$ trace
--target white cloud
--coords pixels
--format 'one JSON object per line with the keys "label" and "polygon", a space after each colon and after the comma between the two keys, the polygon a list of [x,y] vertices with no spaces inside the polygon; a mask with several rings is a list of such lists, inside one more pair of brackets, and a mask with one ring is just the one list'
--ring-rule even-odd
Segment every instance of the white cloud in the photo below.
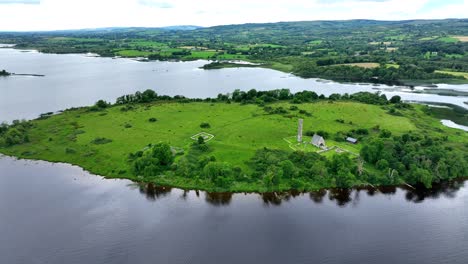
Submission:
{"label": "white cloud", "polygon": [[310,20],[334,20],[363,18],[368,19],[393,20],[420,18],[434,18],[463,17],[463,10],[468,10],[467,1],[456,4],[441,0],[445,5],[437,10],[422,11],[428,4],[430,0],[354,0],[245,0],[231,1],[209,0],[200,1],[186,0],[43,0],[38,4],[18,4],[29,2],[39,2],[32,0],[0,0],[0,30],[12,31],[17,30],[44,30],[90,28],[120,26],[138,26],[153,27],[173,25],[194,25],[209,26],[223,24],[230,24],[287,21]]}
{"label": "white cloud", "polygon": [[40,0],[0,0],[0,4],[40,4]]}

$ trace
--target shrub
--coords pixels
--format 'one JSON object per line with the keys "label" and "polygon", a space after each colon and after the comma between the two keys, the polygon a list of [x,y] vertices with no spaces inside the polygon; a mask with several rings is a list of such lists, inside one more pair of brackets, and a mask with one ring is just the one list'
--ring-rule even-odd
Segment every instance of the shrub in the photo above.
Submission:
{"label": "shrub", "polygon": [[203,169],[203,173],[205,177],[209,179],[216,185],[220,187],[227,187],[230,185],[233,173],[233,171],[231,165],[227,163],[219,162],[209,162]]}
{"label": "shrub", "polygon": [[328,139],[329,137],[329,133],[325,131],[321,130],[317,131],[317,134],[321,136],[325,139]]}
{"label": "shrub", "polygon": [[357,129],[355,132],[357,133],[355,134],[362,135],[368,135],[369,133],[368,129],[362,128]]}
{"label": "shrub", "polygon": [[277,107],[273,109],[270,113],[271,114],[287,114],[288,112],[287,110],[282,107]]}
{"label": "shrub", "polygon": [[7,131],[0,140],[0,145],[3,145],[10,146],[24,143],[29,142],[29,138],[25,131],[14,127],[7,130]]}
{"label": "shrub", "polygon": [[395,104],[400,103],[401,101],[401,97],[397,95],[396,95],[392,97],[391,96],[390,103]]}
{"label": "shrub", "polygon": [[135,109],[135,107],[131,105],[125,105],[125,106],[120,108],[121,111],[124,112],[130,111]]}
{"label": "shrub", "polygon": [[75,154],[76,152],[76,150],[72,148],[67,148],[69,147],[65,148],[65,153],[68,154]]}
{"label": "shrub", "polygon": [[391,131],[384,129],[382,130],[381,131],[379,135],[380,138],[390,138],[392,134]]}
{"label": "shrub", "polygon": [[113,140],[102,137],[98,137],[96,138],[90,142],[97,145],[106,144],[112,142],[112,141]]}
{"label": "shrub", "polygon": [[303,109],[299,110],[299,113],[302,114],[306,115],[307,116],[311,116],[311,114],[305,110],[301,110]]}
{"label": "shrub", "polygon": [[199,136],[197,140],[198,144],[200,144],[200,145],[205,143],[205,141],[203,137],[201,136]]}
{"label": "shrub", "polygon": [[[133,169],[135,173],[139,176],[155,176],[159,175],[170,168],[174,161],[174,156],[169,145],[165,143],[160,143],[153,146],[145,151],[141,153],[134,154],[129,156],[135,157],[133,165]],[[137,156],[142,155],[139,157]]]}
{"label": "shrub", "polygon": [[289,110],[294,111],[298,110],[298,107],[296,106],[290,106]]}
{"label": "shrub", "polygon": [[204,122],[200,124],[200,127],[203,128],[210,128],[211,127],[209,123],[205,122]]}
{"label": "shrub", "polygon": [[150,117],[148,121],[152,123],[156,122],[158,120],[156,118],[152,117],[151,119]]}
{"label": "shrub", "polygon": [[197,142],[195,142],[192,144],[192,148],[198,150],[202,152],[208,152],[210,150],[208,145],[203,143],[204,144],[200,144]]}

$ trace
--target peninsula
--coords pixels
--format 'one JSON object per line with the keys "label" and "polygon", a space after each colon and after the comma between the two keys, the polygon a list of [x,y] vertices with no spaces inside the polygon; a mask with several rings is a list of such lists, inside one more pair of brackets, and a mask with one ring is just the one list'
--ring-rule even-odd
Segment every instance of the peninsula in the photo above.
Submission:
{"label": "peninsula", "polygon": [[18,121],[0,126],[0,153],[18,157],[76,164],[91,172],[110,178],[122,178],[183,188],[222,191],[316,190],[321,188],[375,185],[422,184],[428,187],[434,182],[468,176],[468,139],[466,132],[442,126],[429,107],[401,102],[398,96],[388,99],[383,95],[364,92],[351,95],[332,94],[328,98],[310,91],[291,93],[286,89],[269,91],[239,91],[209,99],[188,99],[181,96],[159,96],[152,90],[120,97],[114,104],[99,100],[94,106],[70,109],[58,114],[48,113],[33,121]]}

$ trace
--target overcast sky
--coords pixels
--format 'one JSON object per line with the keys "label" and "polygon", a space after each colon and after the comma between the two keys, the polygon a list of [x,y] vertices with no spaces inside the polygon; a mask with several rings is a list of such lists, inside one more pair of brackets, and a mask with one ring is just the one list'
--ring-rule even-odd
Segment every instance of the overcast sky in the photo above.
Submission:
{"label": "overcast sky", "polygon": [[175,25],[193,25],[208,26],[229,24],[308,20],[336,20],[361,18],[366,19],[393,20],[431,18],[468,18],[468,0],[0,0],[0,31],[17,31],[71,29],[107,27],[135,26],[152,27]]}

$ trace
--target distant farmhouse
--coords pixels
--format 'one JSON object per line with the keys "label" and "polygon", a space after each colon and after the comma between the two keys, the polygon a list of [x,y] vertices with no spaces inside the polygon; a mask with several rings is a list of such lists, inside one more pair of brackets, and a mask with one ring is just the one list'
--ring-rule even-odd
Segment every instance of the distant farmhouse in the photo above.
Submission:
{"label": "distant farmhouse", "polygon": [[323,137],[318,135],[319,134],[314,134],[312,138],[311,143],[312,144],[317,147],[320,148],[326,148],[326,144],[324,139]]}

